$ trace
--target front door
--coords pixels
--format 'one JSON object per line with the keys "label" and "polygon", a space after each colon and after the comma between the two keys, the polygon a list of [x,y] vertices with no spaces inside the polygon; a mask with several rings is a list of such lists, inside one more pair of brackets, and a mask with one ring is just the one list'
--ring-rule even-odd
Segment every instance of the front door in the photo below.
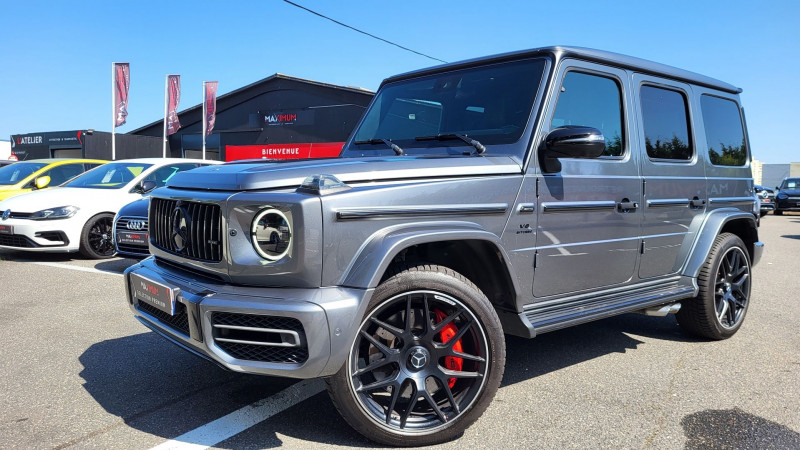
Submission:
{"label": "front door", "polygon": [[631,139],[632,132],[625,125],[628,114],[627,75],[625,71],[574,60],[565,60],[559,72],[544,121],[544,134],[559,127],[587,126],[599,129],[605,137],[606,149],[602,157],[591,159],[560,159],[561,171],[554,173],[539,173],[537,212],[538,218],[533,294],[539,298],[591,290],[607,286],[616,286],[630,282],[634,274],[638,255],[641,212],[641,185],[635,148]]}

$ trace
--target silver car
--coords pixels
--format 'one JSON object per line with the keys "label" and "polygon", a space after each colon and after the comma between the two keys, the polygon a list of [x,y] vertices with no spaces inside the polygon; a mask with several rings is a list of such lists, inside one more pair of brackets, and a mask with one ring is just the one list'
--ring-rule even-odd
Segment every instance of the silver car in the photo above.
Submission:
{"label": "silver car", "polygon": [[326,377],[330,396],[348,423],[371,440],[390,445],[431,445],[456,438],[485,411],[501,382],[506,358],[504,334],[527,337],[627,312],[677,316],[678,323],[691,335],[717,340],[732,337],[742,325],[749,306],[752,268],[763,251],[755,221],[751,158],[737,87],[705,76],[627,56],[581,48],[549,47],[476,59],[413,72],[386,79],[338,159],[230,164],[181,173],[153,193],[149,213],[151,257],[127,270],[125,277],[130,309],[141,323],[191,352],[233,371],[299,378]]}

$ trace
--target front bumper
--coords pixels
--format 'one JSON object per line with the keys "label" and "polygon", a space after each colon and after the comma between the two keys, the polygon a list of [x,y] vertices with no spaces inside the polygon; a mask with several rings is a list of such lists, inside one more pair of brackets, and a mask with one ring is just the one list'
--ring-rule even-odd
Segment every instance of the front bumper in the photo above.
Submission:
{"label": "front bumper", "polygon": [[[235,286],[158,262],[152,257],[125,270],[125,281],[128,304],[137,319],[149,328],[181,347],[231,370],[246,373],[301,378],[311,378],[330,375],[336,372],[344,362],[364,311],[373,291],[340,287],[331,287],[311,289],[289,288],[266,288]],[[134,297],[131,285],[131,273],[176,290],[176,312],[174,316],[158,311]],[[238,333],[249,333],[248,337],[223,335],[228,328],[236,328]],[[232,317],[238,321],[235,326],[221,324],[221,318],[227,319]],[[265,341],[254,342],[263,336]]]}
{"label": "front bumper", "polygon": [[79,250],[79,231],[77,236],[70,236],[73,231],[67,222],[72,219],[54,220],[36,220],[12,218],[1,221],[0,224],[13,228],[13,233],[9,234],[4,233],[0,234],[0,248],[15,250],[42,252],[73,252]]}
{"label": "front bumper", "polygon": [[775,209],[786,211],[800,211],[800,198],[791,197],[783,199],[776,198],[775,203]]}

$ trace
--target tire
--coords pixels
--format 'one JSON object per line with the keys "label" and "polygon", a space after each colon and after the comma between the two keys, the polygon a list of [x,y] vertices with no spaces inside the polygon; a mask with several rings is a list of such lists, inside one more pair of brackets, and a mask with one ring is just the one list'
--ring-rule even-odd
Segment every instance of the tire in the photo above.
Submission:
{"label": "tire", "polygon": [[427,446],[449,441],[461,435],[486,409],[494,397],[503,376],[505,359],[505,344],[501,324],[494,309],[484,294],[465,277],[445,267],[433,265],[417,265],[399,268],[377,287],[349,350],[347,360],[336,374],[326,379],[328,392],[338,411],[353,428],[370,440],[393,446]]}
{"label": "tire", "polygon": [[679,324],[688,333],[699,337],[714,340],[727,339],[735,334],[741,326],[749,306],[751,270],[750,257],[743,241],[736,235],[729,233],[723,233],[716,238],[711,250],[698,275],[699,294],[696,298],[683,302],[676,316]]}
{"label": "tire", "polygon": [[780,216],[783,215],[783,211],[778,209],[777,208],[773,211],[774,215]]}
{"label": "tire", "polygon": [[760,213],[760,217],[762,217],[762,218],[767,215],[768,211],[761,211]]}
{"label": "tire", "polygon": [[101,213],[89,219],[84,226],[81,233],[79,250],[82,255],[89,259],[105,259],[114,256],[116,252],[113,244],[112,229],[114,215],[109,213]]}

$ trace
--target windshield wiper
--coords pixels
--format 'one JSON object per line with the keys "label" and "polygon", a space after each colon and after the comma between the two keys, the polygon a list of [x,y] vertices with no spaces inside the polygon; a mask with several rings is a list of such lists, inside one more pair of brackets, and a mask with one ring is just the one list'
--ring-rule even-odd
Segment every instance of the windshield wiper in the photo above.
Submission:
{"label": "windshield wiper", "polygon": [[478,141],[474,139],[470,138],[466,135],[455,133],[443,133],[445,134],[440,134],[428,136],[423,136],[415,137],[415,140],[419,141],[432,140],[438,140],[442,141],[447,140],[453,140],[457,139],[461,140],[475,148],[478,154],[483,154],[486,150],[485,146]]}
{"label": "windshield wiper", "polygon": [[373,138],[373,139],[358,141],[353,142],[354,145],[372,144],[373,145],[382,143],[386,145],[394,151],[396,155],[403,155],[404,153],[403,149],[397,145],[393,143],[390,139],[377,138]]}

